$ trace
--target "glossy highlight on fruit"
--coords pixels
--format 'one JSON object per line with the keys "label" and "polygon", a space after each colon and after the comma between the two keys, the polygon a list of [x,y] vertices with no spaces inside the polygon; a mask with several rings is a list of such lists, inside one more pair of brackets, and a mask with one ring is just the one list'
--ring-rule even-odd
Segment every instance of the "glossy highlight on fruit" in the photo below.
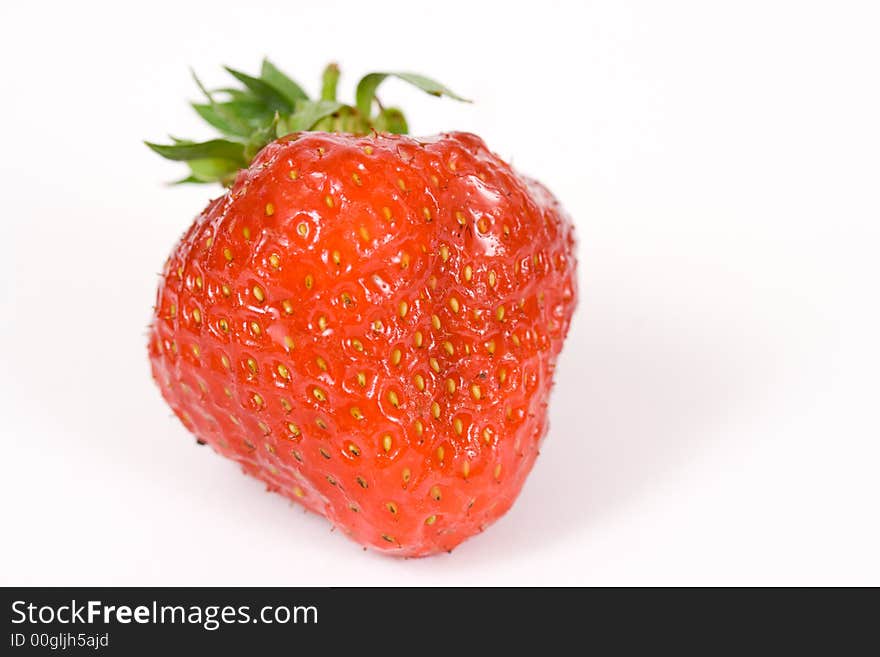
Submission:
{"label": "glossy highlight on fruit", "polygon": [[361,544],[400,556],[418,556],[449,550],[502,515],[518,495],[547,429],[547,407],[553,372],[576,302],[573,224],[548,190],[520,175],[471,134],[451,132],[424,139],[374,130],[366,134],[300,130],[268,141],[236,176],[227,193],[208,204],[174,249],[162,274],[149,341],[151,369],[165,399],[190,432],[276,491],[321,514]]}

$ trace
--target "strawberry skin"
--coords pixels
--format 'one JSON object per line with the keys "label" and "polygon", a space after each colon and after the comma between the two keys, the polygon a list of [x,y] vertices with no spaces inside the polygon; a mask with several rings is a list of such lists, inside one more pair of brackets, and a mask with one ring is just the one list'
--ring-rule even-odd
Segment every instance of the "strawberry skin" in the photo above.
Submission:
{"label": "strawberry skin", "polygon": [[309,132],[290,135],[267,144],[223,196],[211,202],[174,249],[164,269],[148,344],[153,375],[172,410],[195,436],[276,491],[321,514],[361,544],[400,556],[420,556],[449,550],[502,515],[514,501],[532,467],[547,426],[547,406],[554,367],[576,303],[574,240],[571,222],[545,187],[519,175],[472,134],[448,133],[421,140],[399,135]]}

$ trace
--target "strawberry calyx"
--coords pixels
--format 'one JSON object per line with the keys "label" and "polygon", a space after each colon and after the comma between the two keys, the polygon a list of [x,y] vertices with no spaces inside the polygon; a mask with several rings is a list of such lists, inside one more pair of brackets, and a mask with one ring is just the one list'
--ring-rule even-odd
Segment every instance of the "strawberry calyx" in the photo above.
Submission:
{"label": "strawberry calyx", "polygon": [[336,97],[340,71],[336,64],[330,63],[323,72],[320,98],[311,100],[302,87],[265,58],[258,78],[226,66],[226,70],[242,86],[208,90],[193,72],[194,78],[206,101],[190,103],[200,117],[220,133],[221,137],[201,142],[172,138],[170,144],[144,143],[151,149],[166,159],[185,162],[190,170],[189,175],[175,183],[220,183],[226,186],[231,185],[238,170],[247,166],[264,146],[278,138],[297,132],[318,131],[367,134],[373,131],[407,135],[408,123],[400,108],[382,106],[376,94],[381,83],[389,77],[398,78],[429,94],[469,102],[434,80],[419,74],[404,72],[377,72],[367,74],[357,83],[354,105],[340,103]]}

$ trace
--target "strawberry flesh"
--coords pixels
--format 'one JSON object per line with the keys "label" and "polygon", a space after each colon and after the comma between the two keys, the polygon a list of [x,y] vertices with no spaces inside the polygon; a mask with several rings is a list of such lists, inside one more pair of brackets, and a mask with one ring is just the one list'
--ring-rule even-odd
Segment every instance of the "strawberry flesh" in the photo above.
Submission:
{"label": "strawberry flesh", "polygon": [[449,133],[426,139],[378,134],[369,137],[313,132],[290,135],[266,146],[225,195],[211,202],[176,246],[163,272],[149,344],[152,371],[164,397],[187,428],[197,437],[278,492],[323,515],[363,545],[402,556],[419,556],[448,550],[493,522],[511,506],[531,469],[547,427],[547,406],[554,368],[576,303],[574,240],[571,222],[547,188],[516,173],[472,134]]}

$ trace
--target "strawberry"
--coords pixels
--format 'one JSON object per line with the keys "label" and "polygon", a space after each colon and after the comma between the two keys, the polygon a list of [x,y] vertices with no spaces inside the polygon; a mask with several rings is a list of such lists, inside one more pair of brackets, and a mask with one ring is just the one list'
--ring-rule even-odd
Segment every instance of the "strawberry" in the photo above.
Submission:
{"label": "strawberry", "polygon": [[[311,101],[296,83],[266,61],[259,79],[230,69],[245,89],[211,93],[195,109],[225,135],[221,139],[150,146],[163,156],[190,164],[188,181],[228,183],[227,193],[209,203],[173,250],[162,274],[148,346],[153,375],[171,409],[196,437],[280,493],[325,516],[362,545],[407,557],[449,550],[505,513],[518,495],[547,430],[547,407],[553,372],[576,302],[574,243],[572,223],[546,187],[517,173],[474,135],[454,132],[422,139],[405,136],[406,122],[400,110],[379,106],[374,93],[387,74],[368,74],[358,85],[356,106],[342,105],[334,99],[338,68],[327,67],[321,100]],[[434,95],[457,96],[431,79],[411,74],[392,74]]]}

